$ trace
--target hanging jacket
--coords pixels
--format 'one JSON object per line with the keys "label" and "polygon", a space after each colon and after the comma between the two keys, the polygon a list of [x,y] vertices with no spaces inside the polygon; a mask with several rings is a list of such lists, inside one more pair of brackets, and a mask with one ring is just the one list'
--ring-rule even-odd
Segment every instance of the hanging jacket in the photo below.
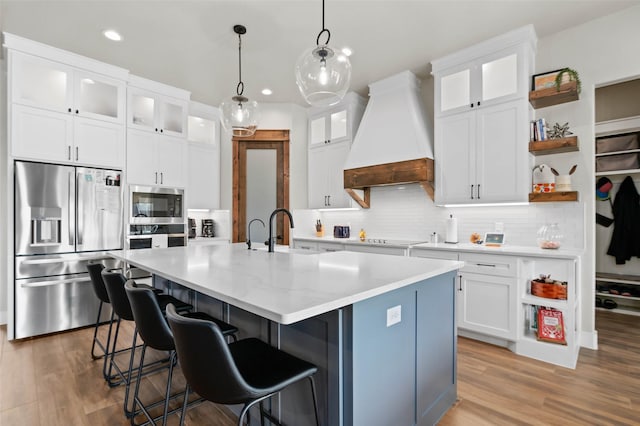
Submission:
{"label": "hanging jacket", "polygon": [[616,264],[623,264],[633,256],[640,257],[640,197],[631,177],[627,176],[622,183],[617,193],[613,204],[614,224],[614,228],[607,254],[616,257]]}

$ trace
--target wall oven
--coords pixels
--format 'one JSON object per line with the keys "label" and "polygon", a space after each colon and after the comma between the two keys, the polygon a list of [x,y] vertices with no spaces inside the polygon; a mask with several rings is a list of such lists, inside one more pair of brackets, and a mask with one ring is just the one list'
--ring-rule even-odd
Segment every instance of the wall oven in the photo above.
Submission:
{"label": "wall oven", "polygon": [[129,193],[129,224],[184,224],[186,221],[184,214],[184,189],[172,188],[131,185]]}

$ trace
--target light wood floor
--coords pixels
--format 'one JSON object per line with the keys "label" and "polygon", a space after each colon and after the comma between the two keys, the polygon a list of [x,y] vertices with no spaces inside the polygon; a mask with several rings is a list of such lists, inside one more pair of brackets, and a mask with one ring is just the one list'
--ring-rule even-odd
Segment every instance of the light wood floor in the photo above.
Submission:
{"label": "light wood floor", "polygon": [[[600,349],[596,352],[582,348],[577,368],[572,370],[517,356],[507,350],[464,338],[459,339],[458,370],[458,401],[442,420],[440,425],[640,425],[640,318],[598,310],[597,317]],[[61,425],[129,425],[122,413],[123,387],[109,388],[102,378],[100,361],[92,361],[88,353],[93,329],[86,329],[16,342],[6,342],[6,329],[0,328],[0,426]],[[235,424],[235,417],[224,407],[206,403],[188,410],[187,425],[230,426]],[[158,398],[163,390],[165,375],[158,374],[144,380],[144,398]],[[181,388],[185,383],[178,372],[174,387]],[[170,425],[178,424],[178,415],[172,415]]]}

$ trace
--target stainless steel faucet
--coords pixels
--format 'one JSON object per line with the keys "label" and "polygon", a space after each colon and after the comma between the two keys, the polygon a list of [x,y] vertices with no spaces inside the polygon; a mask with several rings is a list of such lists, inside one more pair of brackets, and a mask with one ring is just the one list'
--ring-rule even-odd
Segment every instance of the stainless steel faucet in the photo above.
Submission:
{"label": "stainless steel faucet", "polygon": [[247,232],[247,238],[246,242],[248,250],[249,249],[251,249],[251,240],[250,236],[251,232],[251,225],[254,221],[258,221],[262,224],[263,228],[266,227],[265,223],[260,219],[256,218],[254,219],[253,219],[249,222]]}
{"label": "stainless steel faucet", "polygon": [[278,212],[283,212],[288,216],[291,228],[294,228],[294,223],[293,218],[291,214],[287,209],[283,208],[278,208],[273,211],[270,216],[269,221],[269,238],[267,242],[269,248],[268,249],[269,253],[274,251],[273,223],[273,221]]}

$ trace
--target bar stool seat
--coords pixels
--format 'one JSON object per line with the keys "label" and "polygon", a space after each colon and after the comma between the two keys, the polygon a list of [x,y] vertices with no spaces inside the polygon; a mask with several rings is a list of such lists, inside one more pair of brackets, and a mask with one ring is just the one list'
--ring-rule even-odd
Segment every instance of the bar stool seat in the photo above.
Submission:
{"label": "bar stool seat", "polygon": [[[125,393],[123,406],[125,415],[130,418],[136,414],[134,410],[129,410],[129,397],[131,384],[137,377],[133,376],[133,366],[138,333],[137,326],[134,330],[129,358],[129,364],[126,372],[118,366],[115,360],[116,349],[115,345],[118,335],[119,325],[122,320],[136,322],[124,287],[127,280],[120,269],[114,269],[108,270],[104,269],[101,273],[113,310],[117,318],[118,324],[112,346],[107,374],[108,382],[110,386],[125,385]],[[192,309],[191,305],[180,301],[172,296],[161,294],[154,294],[154,298],[158,299],[158,304],[162,299],[162,305],[166,306],[174,301],[178,303],[181,311],[185,312]],[[158,361],[145,366],[146,367],[155,366],[162,363],[162,361]],[[145,372],[147,374],[156,371],[152,369]],[[120,381],[114,381],[116,377]]]}
{"label": "bar stool seat", "polygon": [[[130,280],[125,283],[125,290],[128,297],[138,332],[143,341],[143,345],[140,357],[137,377],[141,376],[147,347],[158,350],[170,352],[170,359],[166,366],[168,373],[164,399],[146,405],[142,403],[139,393],[141,381],[137,380],[134,392],[132,412],[137,412],[139,407],[146,417],[148,422],[153,424],[162,418],[162,425],[166,424],[167,418],[170,413],[180,410],[181,407],[169,412],[169,400],[185,394],[182,392],[172,395],[171,386],[176,357],[173,335],[165,318],[162,313],[157,299],[149,289],[136,287],[134,281]],[[212,317],[204,312],[191,312],[183,314],[189,317],[212,321],[219,325],[225,336],[231,335],[233,339],[237,340],[235,335],[238,331],[237,327]],[[153,417],[148,410],[161,404],[165,405],[162,416]]]}
{"label": "bar stool seat", "polygon": [[264,410],[263,402],[288,386],[303,379],[309,379],[311,390],[316,424],[319,425],[315,387],[313,376],[317,371],[317,366],[271,346],[255,338],[244,339],[227,345],[219,326],[215,323],[193,318],[187,318],[179,314],[172,305],[168,305],[166,313],[167,319],[173,333],[178,359],[188,384],[184,401],[180,424],[184,424],[188,395],[191,389],[206,400],[222,404],[244,404],[238,419],[238,426],[242,426],[249,409],[255,404],[260,403],[261,423],[266,416],[272,424],[280,424],[272,414]]}

